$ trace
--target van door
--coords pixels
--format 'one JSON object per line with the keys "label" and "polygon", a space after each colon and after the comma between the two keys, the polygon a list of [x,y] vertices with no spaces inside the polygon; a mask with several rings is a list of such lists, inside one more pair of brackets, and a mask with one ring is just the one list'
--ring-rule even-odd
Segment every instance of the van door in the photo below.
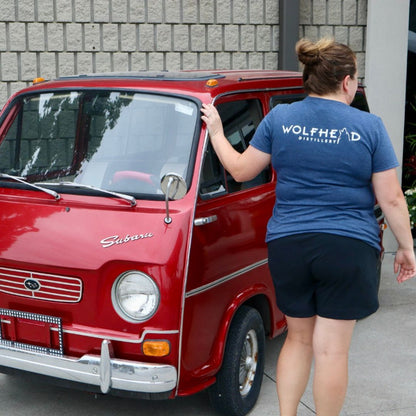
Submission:
{"label": "van door", "polygon": [[[225,334],[220,332],[226,318],[231,319],[229,307],[240,297],[251,297],[257,292],[266,292],[268,297],[273,299],[271,304],[275,305],[273,285],[269,274],[267,260],[267,247],[265,243],[266,226],[274,205],[274,185],[272,168],[268,167],[253,180],[239,184],[223,168],[210,144],[208,144],[204,157],[200,182],[199,197],[197,202],[187,284],[184,322],[182,364],[189,369],[202,369],[206,375],[214,375],[220,364],[217,357],[221,355]],[[264,105],[260,97],[249,94],[218,101],[217,107],[223,122],[225,135],[236,150],[244,151],[264,115]]]}

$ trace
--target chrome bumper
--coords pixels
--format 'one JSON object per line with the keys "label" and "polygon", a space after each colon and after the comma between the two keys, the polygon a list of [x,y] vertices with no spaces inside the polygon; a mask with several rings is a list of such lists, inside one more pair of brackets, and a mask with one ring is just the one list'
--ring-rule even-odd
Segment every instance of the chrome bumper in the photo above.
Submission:
{"label": "chrome bumper", "polygon": [[32,351],[21,350],[2,345],[0,345],[0,366],[12,368],[84,384],[99,386],[102,393],[107,393],[112,389],[144,393],[159,393],[168,392],[174,389],[177,383],[177,372],[175,367],[168,365],[139,362],[111,358],[111,341],[103,340],[101,347],[101,355],[85,355],[78,359],[64,356],[48,355]]}

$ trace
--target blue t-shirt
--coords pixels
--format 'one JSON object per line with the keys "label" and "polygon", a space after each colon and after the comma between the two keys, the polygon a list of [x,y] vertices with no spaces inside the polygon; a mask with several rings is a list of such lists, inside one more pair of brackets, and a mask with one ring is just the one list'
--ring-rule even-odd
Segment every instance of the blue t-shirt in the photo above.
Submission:
{"label": "blue t-shirt", "polygon": [[375,200],[371,182],[372,174],[397,167],[398,163],[390,139],[380,118],[337,101],[312,97],[308,97],[301,101],[276,106],[261,122],[250,144],[259,150],[271,154],[273,167],[277,173],[276,200],[272,216],[268,224],[266,241],[294,234],[309,232],[319,232],[336,234],[360,239],[379,249],[379,226],[373,212]]}

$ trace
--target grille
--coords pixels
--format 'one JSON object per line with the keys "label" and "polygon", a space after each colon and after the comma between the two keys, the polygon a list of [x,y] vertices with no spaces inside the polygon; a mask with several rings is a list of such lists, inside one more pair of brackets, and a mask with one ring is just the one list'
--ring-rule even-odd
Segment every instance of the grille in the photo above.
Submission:
{"label": "grille", "polygon": [[0,292],[28,298],[58,302],[75,303],[80,301],[82,294],[82,282],[79,278],[61,276],[14,269],[0,268]]}

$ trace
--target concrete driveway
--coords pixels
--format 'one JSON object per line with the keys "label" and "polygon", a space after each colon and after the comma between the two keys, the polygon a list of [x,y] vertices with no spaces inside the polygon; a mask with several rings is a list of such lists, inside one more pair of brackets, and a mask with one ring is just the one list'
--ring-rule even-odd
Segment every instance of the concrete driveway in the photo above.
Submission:
{"label": "concrete driveway", "polygon": [[[416,416],[416,278],[399,286],[393,275],[393,253],[387,253],[383,264],[380,297],[381,308],[377,313],[357,324],[352,345],[350,359],[350,384],[342,416]],[[160,402],[136,400],[90,394],[42,384],[34,384],[23,377],[0,375],[0,416],[32,416],[37,414],[67,416],[65,415],[88,416],[135,416],[139,415],[166,416],[192,415],[199,416],[215,416],[205,392],[190,397]],[[267,342],[267,352],[266,367],[261,394],[257,405],[249,416],[278,416],[278,404],[275,389],[275,365],[283,340],[283,336]],[[315,414],[313,404],[311,383],[309,385],[298,410],[298,416],[310,416]]]}

